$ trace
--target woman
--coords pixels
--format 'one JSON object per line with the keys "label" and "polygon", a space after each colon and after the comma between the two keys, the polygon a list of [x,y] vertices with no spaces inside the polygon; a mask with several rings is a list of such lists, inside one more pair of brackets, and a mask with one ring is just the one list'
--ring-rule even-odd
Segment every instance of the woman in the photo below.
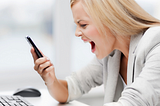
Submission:
{"label": "woman", "polygon": [[90,91],[91,88],[104,84],[105,95],[104,100],[104,106],[114,106],[112,105],[121,106],[160,106],[160,21],[156,19],[147,13],[133,0],[71,0],[71,7],[73,15],[74,21],[77,26],[75,34],[77,37],[81,37],[84,42],[89,42],[91,45],[91,50],[96,56],[90,64],[68,77],[64,80],[58,80],[55,75],[54,71],[54,67],[50,60],[46,57],[40,58],[38,59],[32,47],[31,51],[34,59],[35,65],[34,69],[40,74],[44,81],[50,93],[54,98],[60,102],[64,103],[73,100]]}

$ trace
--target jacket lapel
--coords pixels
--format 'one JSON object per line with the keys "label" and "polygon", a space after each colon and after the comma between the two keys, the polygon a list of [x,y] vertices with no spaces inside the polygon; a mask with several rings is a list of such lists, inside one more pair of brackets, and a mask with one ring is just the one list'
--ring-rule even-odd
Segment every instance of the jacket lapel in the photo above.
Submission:
{"label": "jacket lapel", "polygon": [[115,94],[117,84],[118,78],[119,73],[120,63],[121,52],[117,50],[115,50],[113,54],[114,55],[110,55],[107,60],[109,61],[107,62],[108,64],[103,68],[108,70],[103,74],[106,74],[107,76],[106,80],[103,81],[107,81],[104,85],[106,90],[105,95],[104,101],[107,103],[109,102],[113,102]]}
{"label": "jacket lapel", "polygon": [[142,36],[142,32],[140,35],[137,35],[131,36],[130,44],[129,51],[128,63],[127,70],[127,85],[130,85],[132,82],[134,78],[134,66],[136,57],[135,53],[138,43],[140,40]]}

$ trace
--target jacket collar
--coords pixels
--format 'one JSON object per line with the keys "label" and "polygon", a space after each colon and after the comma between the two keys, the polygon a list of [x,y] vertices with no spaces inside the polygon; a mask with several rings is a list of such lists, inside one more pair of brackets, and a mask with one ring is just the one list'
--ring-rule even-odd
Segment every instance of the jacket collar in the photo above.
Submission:
{"label": "jacket collar", "polygon": [[139,42],[142,37],[143,33],[139,33],[141,34],[131,36],[130,44],[129,49],[128,65],[127,68],[127,85],[130,85],[132,83],[133,79],[134,66],[133,68],[135,61],[135,53],[137,46]]}
{"label": "jacket collar", "polygon": [[[106,92],[105,93],[104,102],[106,103],[113,102],[115,94],[117,84],[118,80],[119,71],[120,63],[121,52],[117,50],[114,50],[114,51],[110,53],[110,55],[103,59],[103,62],[106,63],[108,63],[102,67],[107,70],[104,70],[103,75],[104,73],[104,86]],[[107,77],[105,77],[106,76],[107,74]]]}

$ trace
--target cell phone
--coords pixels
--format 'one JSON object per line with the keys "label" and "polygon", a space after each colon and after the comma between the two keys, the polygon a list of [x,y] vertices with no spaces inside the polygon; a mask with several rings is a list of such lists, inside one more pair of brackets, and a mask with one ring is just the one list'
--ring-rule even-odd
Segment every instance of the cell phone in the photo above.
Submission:
{"label": "cell phone", "polygon": [[26,38],[29,43],[34,49],[36,54],[37,54],[38,58],[43,57],[43,56],[40,52],[31,38],[32,37],[26,36]]}

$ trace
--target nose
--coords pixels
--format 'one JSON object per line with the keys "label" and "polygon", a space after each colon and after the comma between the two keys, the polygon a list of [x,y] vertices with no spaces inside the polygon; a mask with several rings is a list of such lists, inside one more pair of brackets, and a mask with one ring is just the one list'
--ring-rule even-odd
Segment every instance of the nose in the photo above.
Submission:
{"label": "nose", "polygon": [[76,33],[77,38],[78,37],[81,37],[82,36],[82,32],[80,31]]}
{"label": "nose", "polygon": [[78,37],[82,36],[82,32],[80,30],[76,30],[75,35],[77,37]]}

